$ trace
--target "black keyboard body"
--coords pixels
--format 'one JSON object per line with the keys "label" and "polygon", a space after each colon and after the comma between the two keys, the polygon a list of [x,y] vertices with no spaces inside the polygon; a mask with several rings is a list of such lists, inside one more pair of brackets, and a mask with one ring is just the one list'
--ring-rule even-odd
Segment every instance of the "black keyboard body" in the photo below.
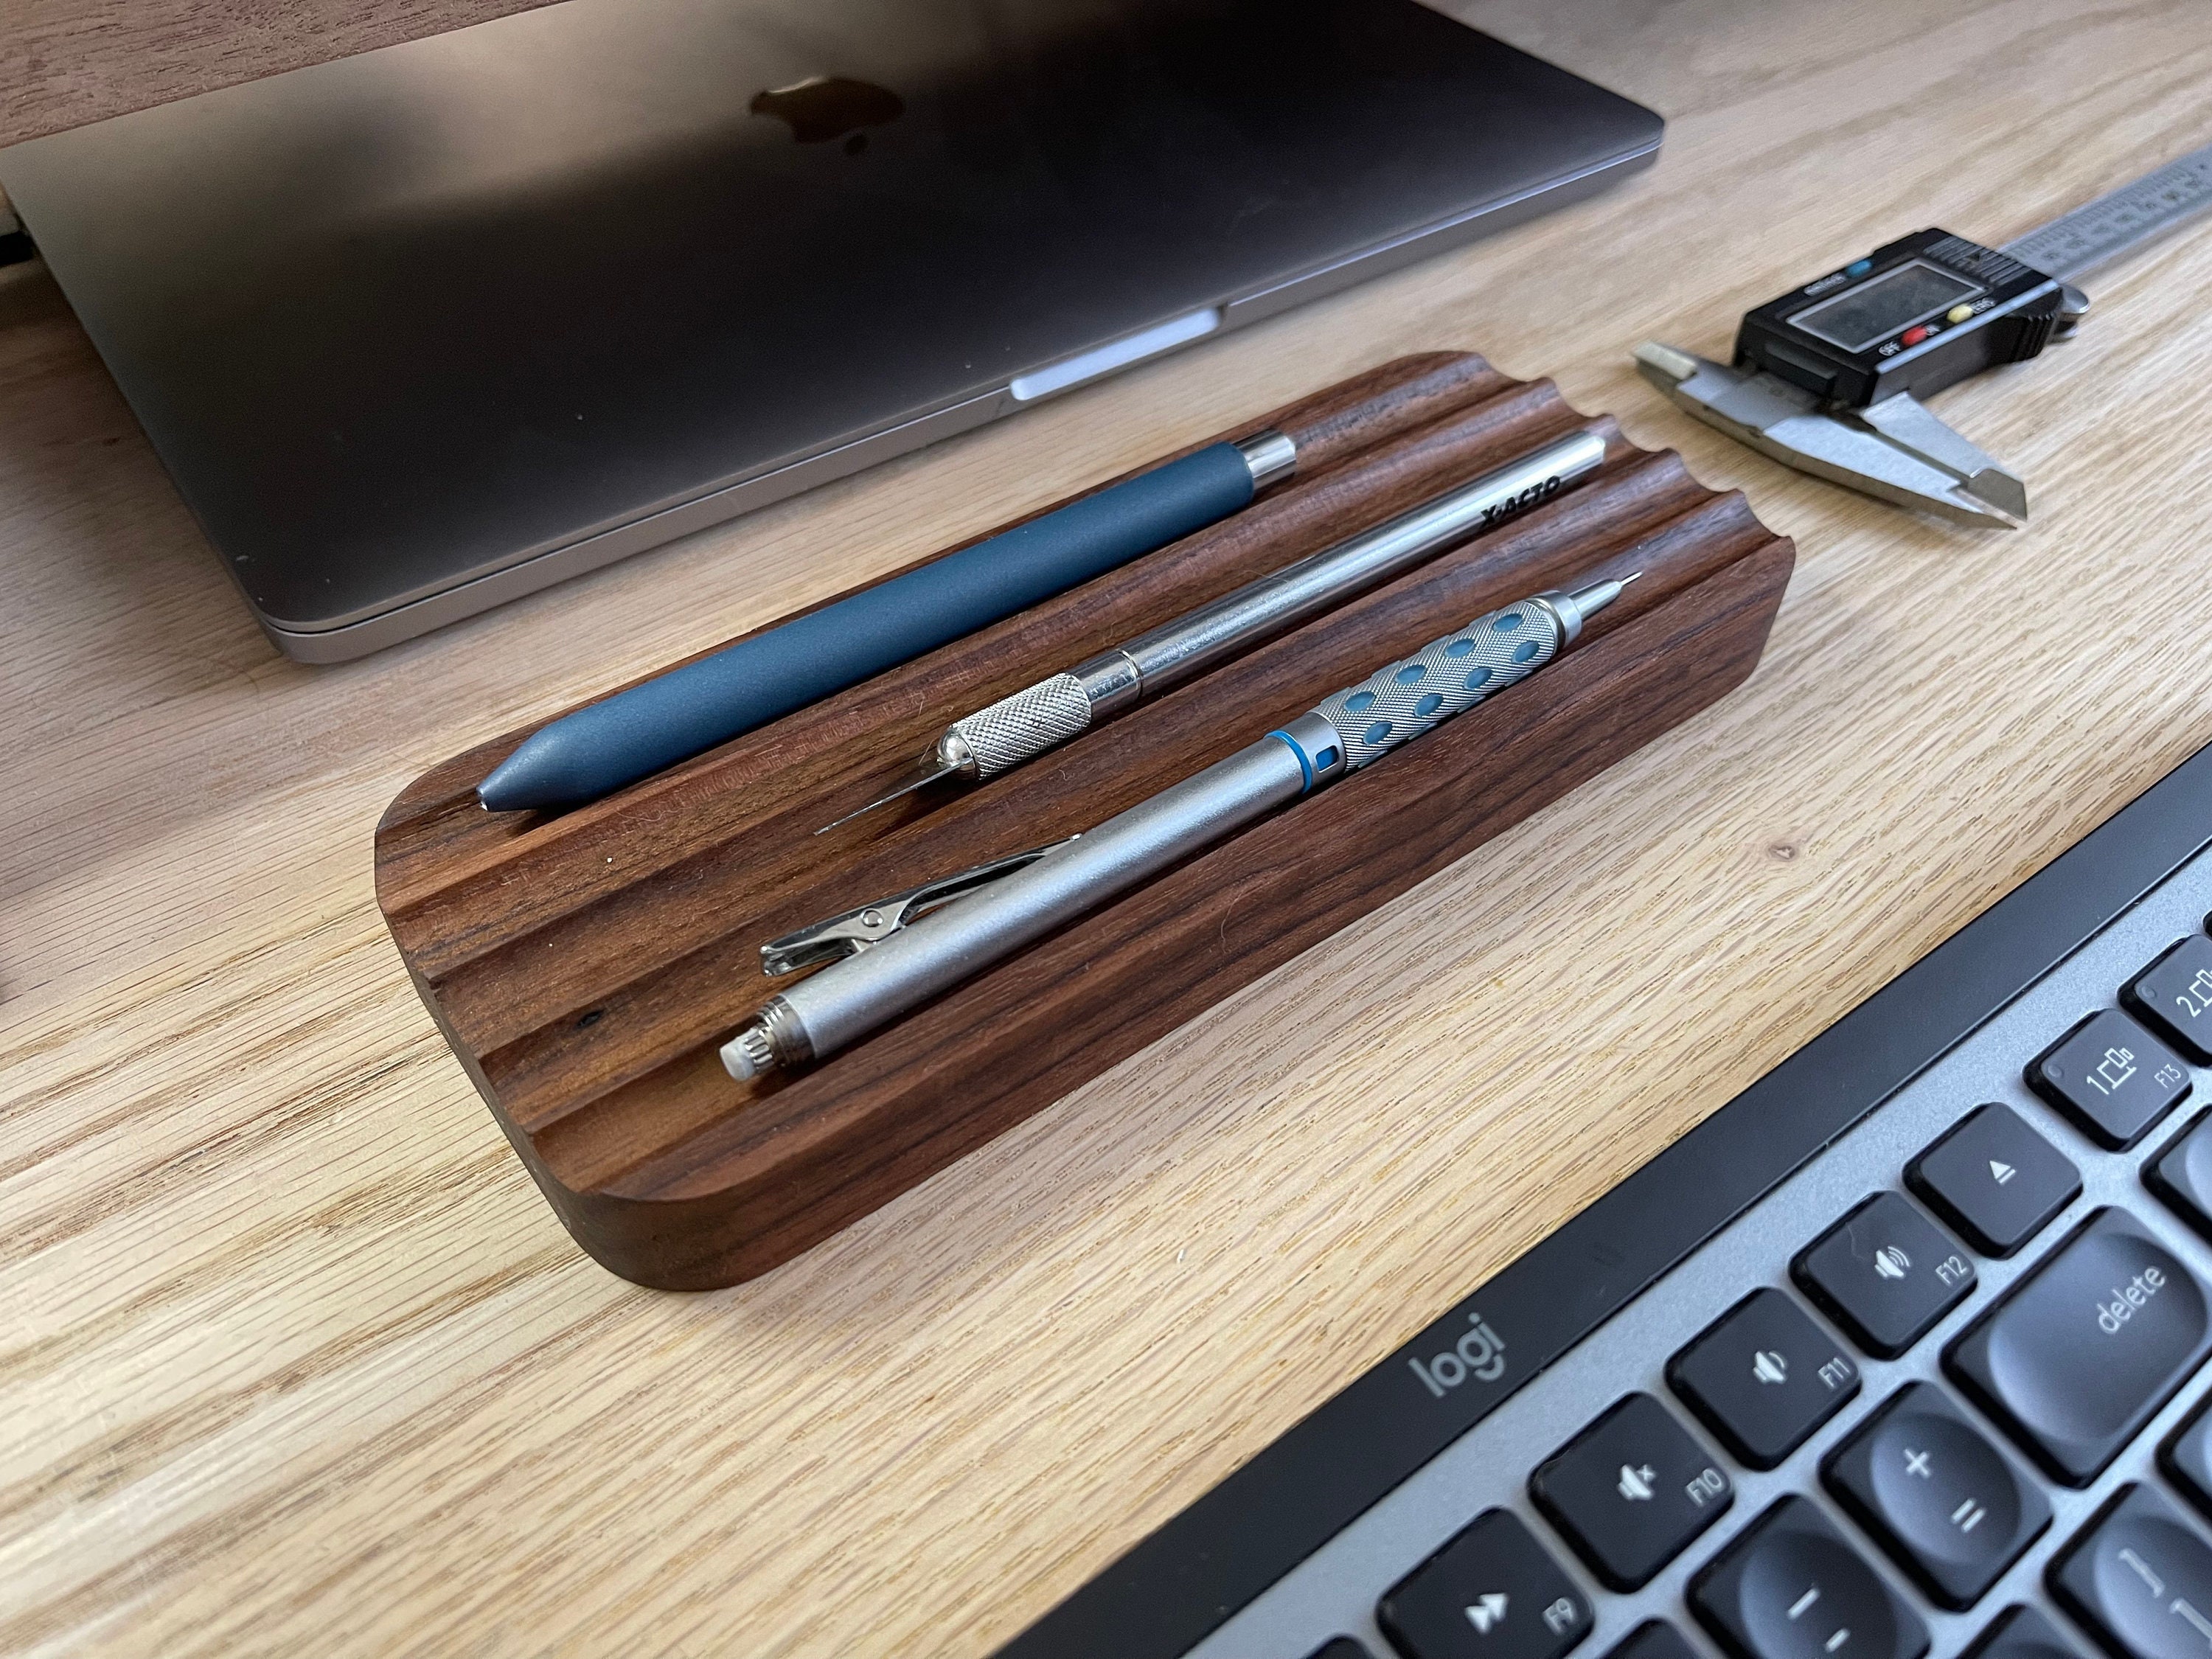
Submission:
{"label": "black keyboard body", "polygon": [[2206,749],[1484,1285],[1014,1640],[1001,1659],[2212,1659],[2212,748]]}

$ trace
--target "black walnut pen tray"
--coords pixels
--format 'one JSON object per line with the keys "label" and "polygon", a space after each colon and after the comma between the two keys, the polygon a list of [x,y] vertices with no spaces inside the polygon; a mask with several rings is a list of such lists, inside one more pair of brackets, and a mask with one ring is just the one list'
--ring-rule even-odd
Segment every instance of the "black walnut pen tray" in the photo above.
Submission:
{"label": "black walnut pen tray", "polygon": [[[1759,659],[1795,556],[1744,504],[1696,484],[1675,455],[1636,449],[1609,420],[1579,416],[1547,382],[1516,383],[1470,354],[1404,357],[1221,435],[1277,426],[1298,441],[1299,472],[1244,512],[1055,599],[592,805],[559,815],[484,813],[472,788],[526,734],[515,732],[434,767],[392,802],[376,834],[378,896],[416,987],[564,1224],[597,1260],[633,1281],[674,1289],[720,1286],[765,1272],[866,1213],[1567,792],[1740,684]],[[1291,805],[822,1064],[750,1086],[732,1080],[715,1048],[770,993],[759,945],[810,921],[1097,823],[1484,611],[1572,578],[1644,573],[1557,664],[1324,792]],[[817,829],[900,782],[945,722],[1577,428],[1606,435],[1606,466],[1581,487],[1000,779],[965,793],[901,803],[817,836]]]}

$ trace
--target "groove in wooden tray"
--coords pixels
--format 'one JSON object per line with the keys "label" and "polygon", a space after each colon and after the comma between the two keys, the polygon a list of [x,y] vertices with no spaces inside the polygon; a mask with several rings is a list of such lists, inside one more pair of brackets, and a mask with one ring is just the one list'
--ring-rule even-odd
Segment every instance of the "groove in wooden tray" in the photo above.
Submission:
{"label": "groove in wooden tray", "polygon": [[[1304,422],[1301,479],[1233,520],[591,806],[561,817],[484,815],[470,793],[520,732],[437,766],[397,799],[379,831],[379,896],[423,999],[563,1222],[608,1267],[646,1284],[726,1284],[784,1261],[1409,885],[1728,690],[1756,663],[1791,556],[1741,501],[1699,487],[1675,456],[1635,450],[1609,422],[1577,416],[1547,383],[1515,384],[1475,359],[1431,356],[1393,363],[1231,431]],[[825,1063],[757,1091],[732,1082],[713,1047],[775,987],[758,973],[757,945],[780,932],[939,874],[1093,824],[1488,608],[1590,573],[1647,573],[1559,664],[1328,791],[1287,808]],[[1607,435],[1607,465],[1584,486],[983,787],[908,803],[817,837],[813,830],[898,781],[945,721],[1577,427]]]}

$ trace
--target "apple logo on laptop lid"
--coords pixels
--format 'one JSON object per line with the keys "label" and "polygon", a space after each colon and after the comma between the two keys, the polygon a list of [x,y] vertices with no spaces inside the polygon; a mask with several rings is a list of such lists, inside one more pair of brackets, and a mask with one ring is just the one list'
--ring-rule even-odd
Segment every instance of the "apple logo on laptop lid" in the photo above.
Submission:
{"label": "apple logo on laptop lid", "polygon": [[888,88],[848,77],[815,76],[788,86],[761,91],[748,106],[752,114],[769,116],[788,123],[797,143],[818,143],[845,138],[847,153],[857,154],[866,145],[866,134],[860,129],[888,124],[903,114],[904,102]]}

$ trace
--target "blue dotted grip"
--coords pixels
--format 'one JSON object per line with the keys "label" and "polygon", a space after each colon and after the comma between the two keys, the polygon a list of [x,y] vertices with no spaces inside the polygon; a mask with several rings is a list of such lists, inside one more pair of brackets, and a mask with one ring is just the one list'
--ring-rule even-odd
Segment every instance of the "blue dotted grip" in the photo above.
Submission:
{"label": "blue dotted grip", "polygon": [[1333,695],[1312,711],[1331,723],[1344,744],[1346,770],[1354,770],[1526,677],[1548,662],[1559,648],[1561,629],[1547,607],[1522,602],[1475,620],[1407,659],[1389,665],[1361,684]]}

